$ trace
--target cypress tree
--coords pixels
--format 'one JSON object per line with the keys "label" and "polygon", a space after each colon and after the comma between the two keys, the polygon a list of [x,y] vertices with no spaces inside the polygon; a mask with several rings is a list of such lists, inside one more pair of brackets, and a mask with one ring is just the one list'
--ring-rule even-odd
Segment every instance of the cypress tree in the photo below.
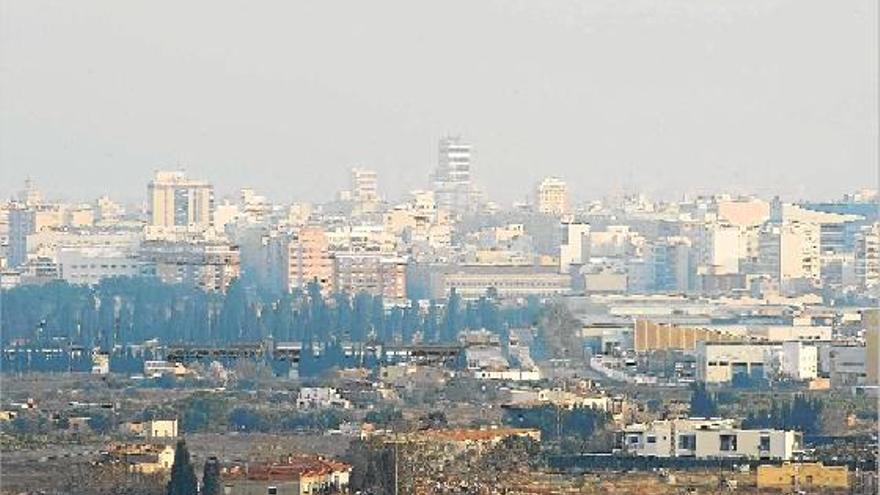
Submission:
{"label": "cypress tree", "polygon": [[167,487],[167,495],[196,495],[198,492],[198,486],[196,477],[184,439],[180,439],[177,443],[175,451],[175,456],[171,471],[171,477]]}
{"label": "cypress tree", "polygon": [[202,488],[201,495],[220,495],[220,468],[218,458],[211,456],[205,463],[203,473]]}

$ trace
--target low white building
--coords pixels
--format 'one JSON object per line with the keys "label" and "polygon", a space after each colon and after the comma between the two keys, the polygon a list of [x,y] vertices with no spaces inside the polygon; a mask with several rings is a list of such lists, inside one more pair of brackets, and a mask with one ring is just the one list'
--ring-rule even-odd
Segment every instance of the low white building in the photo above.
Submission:
{"label": "low white building", "polygon": [[801,449],[802,441],[801,434],[797,431],[768,429],[756,430],[748,430],[735,428],[731,419],[717,419],[691,418],[687,419],[660,420],[645,424],[631,424],[622,431],[622,448],[624,452],[638,456],[657,457],[687,457],[701,459],[725,459],[725,458],[790,460]]}
{"label": "low white building", "polygon": [[342,398],[335,388],[327,387],[302,387],[299,392],[296,403],[298,409],[317,409],[334,407],[346,409],[351,408],[351,403],[346,399]]}
{"label": "low white building", "polygon": [[816,345],[797,341],[786,342],[725,342],[721,343],[699,342],[696,347],[696,377],[698,381],[709,383],[728,383],[738,374],[754,379],[776,379],[783,378],[800,381],[813,379],[818,376],[818,365],[819,355]]}

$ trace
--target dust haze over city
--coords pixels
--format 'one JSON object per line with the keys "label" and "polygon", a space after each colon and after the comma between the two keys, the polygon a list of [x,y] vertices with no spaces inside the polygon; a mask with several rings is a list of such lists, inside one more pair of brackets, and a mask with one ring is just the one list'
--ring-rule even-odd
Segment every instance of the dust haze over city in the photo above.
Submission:
{"label": "dust haze over city", "polygon": [[0,0],[0,494],[222,494],[876,493],[880,276],[878,3],[863,0],[461,2],[59,2]]}

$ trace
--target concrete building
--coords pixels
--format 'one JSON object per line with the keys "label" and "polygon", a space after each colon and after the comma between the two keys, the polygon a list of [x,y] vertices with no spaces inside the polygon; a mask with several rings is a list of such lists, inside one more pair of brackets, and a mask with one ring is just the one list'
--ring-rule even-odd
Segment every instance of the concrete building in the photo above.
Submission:
{"label": "concrete building", "polygon": [[104,462],[120,463],[126,466],[130,472],[144,474],[168,473],[173,465],[175,449],[172,445],[141,443],[115,443],[110,445],[106,451],[102,453]]}
{"label": "concrete building", "polygon": [[471,181],[471,145],[456,137],[446,137],[440,140],[439,149],[438,165],[432,179],[437,207],[454,213],[460,213],[471,210],[474,206],[474,193]]}
{"label": "concrete building", "polygon": [[377,252],[334,252],[333,257],[333,288],[337,291],[353,294],[364,292],[374,295],[381,295],[386,304],[403,304],[407,302],[406,291],[406,259]]}
{"label": "concrete building", "polygon": [[93,285],[99,283],[102,279],[116,277],[138,277],[149,273],[144,264],[137,258],[136,253],[123,251],[113,248],[96,248],[63,248],[59,250],[57,258],[60,278],[71,284]]}
{"label": "concrete building", "polygon": [[771,225],[760,234],[760,241],[758,267],[760,272],[769,276],[780,284],[781,288],[786,291],[795,291],[800,287],[818,286],[821,282],[820,229],[818,224],[794,222],[777,225]]}
{"label": "concrete building", "polygon": [[213,186],[207,182],[192,180],[186,177],[185,173],[181,171],[157,171],[153,179],[148,185],[149,224],[158,227],[185,227],[206,228],[212,226],[214,201],[213,194]]}
{"label": "concrete building", "polygon": [[542,180],[536,190],[536,200],[538,211],[541,213],[558,216],[570,213],[570,203],[567,184],[561,179],[554,177],[549,177]]}
{"label": "concrete building", "polygon": [[347,493],[351,469],[350,465],[318,456],[299,455],[301,456],[290,456],[283,462],[237,464],[221,469],[221,482],[223,486],[223,493],[230,495],[302,495],[325,493]]}
{"label": "concrete building", "polygon": [[375,203],[379,201],[378,180],[378,174],[373,170],[362,168],[351,168],[351,188],[352,200],[359,203]]}
{"label": "concrete building", "polygon": [[769,219],[770,211],[770,204],[766,201],[755,198],[742,198],[740,199],[731,199],[721,200],[716,203],[717,215],[719,219],[732,225],[739,227],[747,227],[761,225]]}
{"label": "concrete building", "polygon": [[219,241],[196,243],[157,241],[151,240],[143,243],[140,254],[141,260],[153,265],[156,276],[166,283],[180,283],[194,286],[210,292],[214,291],[225,292],[229,286],[240,274],[240,255],[238,246]]}
{"label": "concrete building", "polygon": [[769,366],[778,355],[781,350],[781,345],[777,343],[750,343],[746,342],[734,343],[720,343],[698,342],[696,346],[697,361],[696,370],[696,376],[698,381],[709,383],[729,383],[738,374],[750,379],[765,379],[770,373]]}
{"label": "concrete building", "polygon": [[16,204],[9,210],[8,217],[9,226],[7,258],[7,266],[10,268],[16,268],[24,264],[27,260],[27,236],[36,232],[36,214],[34,210],[27,208],[22,204]]}
{"label": "concrete building", "polygon": [[127,423],[123,426],[124,431],[131,435],[149,439],[163,439],[176,438],[178,435],[178,423],[177,419],[156,419],[145,421],[135,421]]}
{"label": "concrete building", "polygon": [[855,254],[855,271],[856,281],[859,287],[867,289],[880,286],[880,223],[875,223],[870,226],[864,227],[856,237]]}
{"label": "concrete building", "polygon": [[582,265],[588,262],[591,254],[590,247],[590,225],[583,223],[562,223],[562,240],[559,249],[559,273],[569,273],[572,265]]}
{"label": "concrete building", "polygon": [[339,393],[335,388],[327,387],[302,387],[299,391],[297,398],[296,403],[298,409],[313,409],[334,408],[351,409],[351,402],[341,397]]}
{"label": "concrete building", "polygon": [[322,227],[312,226],[306,226],[294,233],[287,246],[285,287],[289,290],[300,289],[305,289],[309,282],[315,281],[319,283],[324,294],[329,296],[334,290],[334,260],[330,251],[329,241],[325,231]]}
{"label": "concrete building", "polygon": [[547,298],[563,294],[570,290],[571,280],[570,275],[557,273],[556,266],[514,265],[460,265],[440,274],[440,283],[435,285],[440,292],[434,294],[434,298],[445,298],[454,287],[463,300],[478,299],[486,294],[489,288],[495,289],[500,299],[523,299],[531,296]]}
{"label": "concrete building", "polygon": [[695,277],[696,273],[691,239],[685,237],[677,236],[671,236],[655,241],[650,248],[650,261],[652,272],[652,291],[664,292],[688,293],[695,289],[696,285]]}
{"label": "concrete building", "polygon": [[654,457],[681,457],[701,459],[765,459],[790,460],[801,449],[802,441],[800,433],[788,430],[748,430],[735,428],[731,419],[713,419],[691,418],[689,419],[657,420],[650,423],[628,425],[622,432],[622,449],[626,452],[637,456]]}
{"label": "concrete building", "polygon": [[703,225],[697,232],[696,240],[698,265],[715,275],[739,274],[740,250],[741,245],[740,238],[740,229],[735,226],[716,222]]}

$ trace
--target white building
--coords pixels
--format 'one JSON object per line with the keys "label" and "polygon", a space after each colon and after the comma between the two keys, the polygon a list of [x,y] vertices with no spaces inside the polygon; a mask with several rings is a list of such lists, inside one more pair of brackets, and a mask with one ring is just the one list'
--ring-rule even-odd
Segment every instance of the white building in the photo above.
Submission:
{"label": "white building", "polygon": [[790,460],[801,448],[802,441],[800,433],[789,430],[747,430],[735,428],[732,421],[728,419],[713,419],[692,418],[688,419],[660,420],[645,424],[632,424],[623,429],[622,444],[623,451],[639,456],[654,457],[687,457],[701,459],[765,459]]}
{"label": "white building", "polygon": [[751,379],[771,379],[786,378],[796,380],[805,380],[815,378],[818,373],[818,349],[813,345],[797,341],[785,342],[731,342],[717,343],[701,341],[696,345],[696,377],[698,381],[709,383],[727,383],[733,380],[736,375],[742,375]]}
{"label": "white building", "polygon": [[119,277],[137,277],[145,274],[145,264],[140,261],[134,253],[121,251],[114,248],[61,248],[58,254],[58,265],[61,278],[71,284],[94,285],[106,278]]}
{"label": "white building", "polygon": [[299,392],[296,403],[298,409],[317,409],[334,407],[346,409],[351,409],[351,402],[341,397],[337,389],[329,387],[302,387]]}
{"label": "white building", "polygon": [[562,226],[562,242],[560,246],[559,265],[559,269],[560,273],[568,273],[572,264],[576,264],[580,265],[588,262],[590,255],[590,225],[583,223],[564,223]]}

